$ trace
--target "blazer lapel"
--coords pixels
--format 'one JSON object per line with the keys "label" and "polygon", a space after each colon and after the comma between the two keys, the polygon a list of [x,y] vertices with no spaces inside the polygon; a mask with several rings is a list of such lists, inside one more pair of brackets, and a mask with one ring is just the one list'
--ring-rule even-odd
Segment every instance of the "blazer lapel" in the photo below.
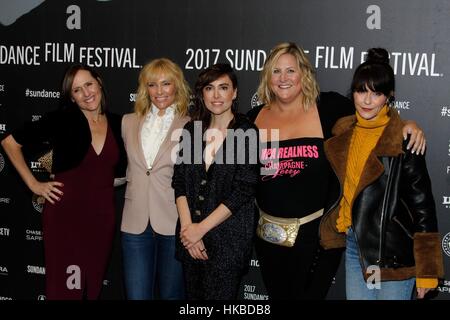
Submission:
{"label": "blazer lapel", "polygon": [[145,157],[144,152],[142,148],[142,136],[141,138],[142,128],[146,118],[146,116],[142,116],[144,117],[138,117],[138,125],[134,127],[138,130],[137,131],[136,133],[137,139],[134,141],[137,141],[137,146],[138,156],[140,160],[145,168],[149,168],[148,167]]}
{"label": "blazer lapel", "polygon": [[174,130],[177,129],[182,128],[183,122],[183,118],[181,118],[177,115],[175,115],[175,116],[164,140],[161,145],[153,162],[153,166],[155,166],[160,158],[164,155],[167,150],[172,144],[171,137]]}

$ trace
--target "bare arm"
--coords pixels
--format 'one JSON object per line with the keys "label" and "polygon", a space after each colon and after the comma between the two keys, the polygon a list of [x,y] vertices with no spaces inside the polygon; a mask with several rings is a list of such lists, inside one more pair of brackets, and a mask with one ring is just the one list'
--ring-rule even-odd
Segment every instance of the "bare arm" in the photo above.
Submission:
{"label": "bare arm", "polygon": [[176,199],[176,204],[180,220],[181,228],[182,229],[188,225],[192,224],[192,222],[189,208],[186,196],[181,196]]}
{"label": "bare arm", "polygon": [[199,223],[191,224],[181,228],[181,238],[183,243],[187,249],[191,248],[194,244],[201,240],[206,233],[223,222],[231,216],[231,212],[224,204],[220,204],[208,217]]}
{"label": "bare arm", "polygon": [[181,196],[176,199],[176,203],[180,221],[181,228],[180,233],[180,237],[183,244],[188,251],[192,258],[196,259],[207,260],[208,258],[207,254],[206,249],[202,240],[197,240],[196,243],[190,245],[189,248],[185,245],[186,241],[182,235],[184,230],[189,227],[198,224],[192,224],[192,221],[188,204],[186,196]]}
{"label": "bare arm", "polygon": [[9,135],[8,137],[4,139],[1,143],[3,148],[14,166],[25,183],[32,192],[38,195],[45,197],[50,203],[54,204],[54,200],[58,200],[60,199],[56,194],[62,195],[63,193],[56,186],[62,187],[64,185],[61,183],[56,181],[44,182],[40,182],[36,180],[28,166],[24,158],[21,145],[17,143],[13,136]]}

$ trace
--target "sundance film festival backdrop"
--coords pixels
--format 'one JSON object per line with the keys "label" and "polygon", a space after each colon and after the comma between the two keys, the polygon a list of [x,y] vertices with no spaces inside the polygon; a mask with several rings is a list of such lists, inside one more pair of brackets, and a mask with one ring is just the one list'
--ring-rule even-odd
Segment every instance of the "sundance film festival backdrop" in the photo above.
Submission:
{"label": "sundance film festival backdrop", "polygon": [[[236,69],[240,83],[240,108],[244,113],[254,105],[259,73],[270,48],[281,41],[294,41],[305,49],[317,70],[317,76],[322,90],[347,94],[352,74],[369,47],[380,46],[387,48],[397,77],[396,107],[404,118],[416,120],[426,132],[428,148],[427,159],[433,184],[446,267],[446,280],[439,288],[438,299],[450,299],[450,273],[450,55],[450,2],[446,0],[404,0],[400,1],[376,0],[277,0],[236,0],[220,1],[204,0],[162,1],[114,0],[108,1],[28,0],[16,1],[0,0],[0,136],[5,134],[27,120],[38,121],[43,114],[57,107],[60,83],[65,68],[72,63],[83,63],[96,67],[105,79],[111,111],[123,114],[132,111],[139,68],[150,59],[165,56],[177,62],[184,70],[188,81],[193,84],[199,71],[215,62],[229,62]],[[6,157],[0,148],[0,299],[45,299],[43,286],[45,274],[41,225],[42,202],[28,190]],[[102,294],[103,299],[123,299],[120,250],[118,236]],[[268,299],[259,274],[257,258],[251,260],[250,271],[243,281],[240,295],[242,299],[255,300]],[[342,267],[329,295],[330,299],[344,299]],[[45,177],[40,163],[30,157],[27,162],[38,177]],[[117,215],[120,220],[124,188],[117,190]]]}

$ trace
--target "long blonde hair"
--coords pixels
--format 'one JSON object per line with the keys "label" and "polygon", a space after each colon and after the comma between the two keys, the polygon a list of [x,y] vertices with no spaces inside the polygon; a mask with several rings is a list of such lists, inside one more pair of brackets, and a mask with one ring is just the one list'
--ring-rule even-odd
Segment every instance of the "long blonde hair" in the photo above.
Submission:
{"label": "long blonde hair", "polygon": [[165,58],[159,58],[151,61],[144,66],[140,72],[138,80],[138,86],[136,99],[134,107],[134,111],[140,116],[144,116],[149,111],[151,104],[150,96],[148,94],[148,82],[160,75],[164,74],[169,80],[173,81],[176,89],[175,99],[174,103],[176,104],[176,113],[182,116],[187,114],[188,107],[190,100],[190,89],[188,84],[180,67],[169,59]]}
{"label": "long blonde hair", "polygon": [[302,73],[301,84],[302,82],[302,92],[303,94],[302,99],[303,107],[305,111],[311,106],[315,104],[320,91],[319,86],[315,78],[315,72],[309,60],[303,50],[294,43],[286,42],[277,45],[273,48],[265,62],[260,78],[260,83],[258,87],[257,93],[259,100],[266,105],[270,105],[276,98],[274,93],[270,87],[270,82],[274,66],[282,54],[291,54],[296,59],[298,66]]}

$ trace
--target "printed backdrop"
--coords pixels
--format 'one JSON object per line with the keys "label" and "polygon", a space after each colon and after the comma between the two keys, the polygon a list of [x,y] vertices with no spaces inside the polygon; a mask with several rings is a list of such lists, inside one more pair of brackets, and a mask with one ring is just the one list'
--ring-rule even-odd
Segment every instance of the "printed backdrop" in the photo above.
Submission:
{"label": "printed backdrop", "polygon": [[[322,91],[336,91],[347,95],[352,74],[369,47],[379,46],[387,48],[397,77],[396,107],[404,118],[416,120],[426,132],[428,149],[427,157],[437,209],[446,268],[446,278],[450,277],[450,94],[449,86],[450,68],[448,61],[450,54],[450,2],[443,0],[404,0],[400,1],[376,0],[301,0],[238,0],[218,1],[208,0],[160,1],[30,0],[16,1],[0,0],[0,137],[27,120],[38,121],[44,113],[56,109],[63,72],[70,63],[82,63],[96,67],[105,79],[110,109],[120,114],[132,112],[139,68],[153,58],[165,56],[175,61],[184,69],[186,77],[192,86],[200,70],[217,62],[230,62],[239,76],[240,109],[244,113],[258,102],[255,96],[260,71],[270,48],[282,41],[294,41],[305,49],[317,70],[317,75]],[[21,299],[45,299],[43,284],[45,274],[41,225],[42,201],[28,190],[0,148],[0,300]],[[119,236],[116,241],[108,275],[104,281],[103,299],[123,299]],[[247,300],[263,300],[268,298],[259,274],[257,258],[251,260],[250,271],[243,281],[240,297]],[[329,295],[329,299],[344,299],[342,267]],[[438,299],[450,299],[450,281],[446,279],[439,289]],[[37,159],[28,157],[30,167],[39,178],[46,177]],[[120,220],[124,187],[117,189],[117,216]]]}

